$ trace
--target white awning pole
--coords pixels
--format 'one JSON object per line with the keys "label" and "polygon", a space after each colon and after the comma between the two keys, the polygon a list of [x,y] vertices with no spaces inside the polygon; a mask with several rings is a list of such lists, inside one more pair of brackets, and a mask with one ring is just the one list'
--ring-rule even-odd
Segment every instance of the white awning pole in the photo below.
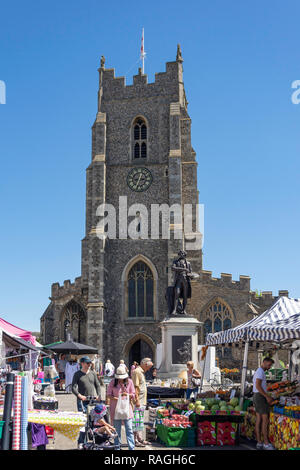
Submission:
{"label": "white awning pole", "polygon": [[203,367],[203,368],[201,376],[200,392],[201,394],[202,392],[204,377],[205,368],[206,360],[208,350],[207,348],[206,353],[204,358]]}
{"label": "white awning pole", "polygon": [[241,382],[241,386],[240,401],[239,404],[241,408],[243,405],[245,389],[246,377],[247,369],[248,355],[249,345],[249,341],[248,339],[245,343],[244,355],[243,362],[242,373]]}

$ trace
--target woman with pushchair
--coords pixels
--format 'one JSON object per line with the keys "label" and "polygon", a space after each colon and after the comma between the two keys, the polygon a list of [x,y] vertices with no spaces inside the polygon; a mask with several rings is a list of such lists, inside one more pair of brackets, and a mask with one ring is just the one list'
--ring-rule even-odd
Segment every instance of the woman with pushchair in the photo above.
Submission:
{"label": "woman with pushchair", "polygon": [[125,368],[121,365],[116,369],[115,378],[111,380],[107,390],[107,397],[110,401],[110,418],[117,433],[117,437],[115,439],[116,450],[119,450],[121,445],[121,434],[122,422],[124,423],[129,450],[134,450],[135,446],[134,434],[132,429],[133,413],[133,408],[132,403],[135,398],[135,388],[132,381],[129,377]]}

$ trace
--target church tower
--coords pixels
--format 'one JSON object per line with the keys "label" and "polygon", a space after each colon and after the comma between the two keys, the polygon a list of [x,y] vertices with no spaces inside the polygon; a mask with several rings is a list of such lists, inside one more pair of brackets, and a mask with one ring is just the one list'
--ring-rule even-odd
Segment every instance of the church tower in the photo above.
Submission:
{"label": "church tower", "polygon": [[[96,345],[106,357],[132,359],[139,349],[154,357],[156,344],[160,342],[160,330],[157,324],[166,316],[167,308],[165,293],[172,280],[170,265],[180,249],[186,250],[194,272],[202,271],[202,249],[188,251],[184,234],[180,240],[178,233],[183,231],[183,223],[174,218],[172,213],[167,221],[170,237],[164,237],[161,221],[158,236],[155,240],[151,231],[151,211],[153,205],[165,205],[165,209],[177,203],[182,209],[185,204],[192,205],[192,228],[196,231],[196,206],[198,202],[196,154],[191,145],[191,120],[187,111],[187,103],[183,80],[183,61],[180,46],[178,46],[176,61],[167,63],[165,72],[155,74],[155,83],[148,83],[147,78],[140,68],[137,76],[133,76],[133,85],[126,85],[124,77],[115,77],[114,69],[106,69],[102,58],[99,72],[98,111],[92,130],[92,161],[87,169],[86,190],[86,233],[82,243],[82,287],[87,290],[87,343]],[[102,204],[111,204],[116,210],[116,237],[112,239],[99,236],[99,215],[98,207]],[[141,216],[140,206],[146,207],[149,217],[145,235],[143,222],[136,221],[137,237],[129,237],[120,222],[122,215],[129,224]]]}
{"label": "church tower", "polygon": [[[204,344],[207,333],[228,329],[246,321],[270,307],[279,296],[288,296],[288,291],[279,291],[276,297],[269,290],[258,295],[250,290],[250,277],[242,275],[234,281],[231,274],[223,272],[218,279],[209,271],[203,269],[201,236],[197,222],[198,199],[196,155],[191,143],[191,126],[183,80],[183,59],[179,45],[176,60],[167,63],[165,72],[156,73],[154,83],[148,83],[147,78],[140,68],[137,76],[133,76],[133,85],[125,85],[125,77],[115,77],[114,69],[106,69],[103,56],[99,70],[98,111],[92,129],[92,150],[91,161],[86,172],[86,220],[85,235],[82,241],[82,274],[72,283],[68,280],[52,284],[50,303],[41,318],[41,336],[43,344],[66,339],[68,331],[75,341],[97,347],[102,360],[110,359],[116,366],[122,358],[129,366],[135,360],[139,362],[143,357],[152,357],[155,363],[157,346],[161,341],[161,330],[158,325],[167,315],[166,289],[173,283],[171,265],[179,250],[185,250],[193,271],[200,274],[198,279],[192,279],[192,298],[188,301],[187,312],[204,324],[199,332],[199,343]],[[238,349],[222,345],[217,351],[218,362],[224,367],[239,366],[240,354]],[[115,216],[113,224],[107,223],[107,214]],[[249,360],[256,364],[254,355]]]}

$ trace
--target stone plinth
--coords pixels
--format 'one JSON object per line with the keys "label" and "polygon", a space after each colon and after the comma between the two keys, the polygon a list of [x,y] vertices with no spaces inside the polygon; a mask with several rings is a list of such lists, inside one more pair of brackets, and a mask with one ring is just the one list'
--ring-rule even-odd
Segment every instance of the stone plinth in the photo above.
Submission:
{"label": "stone plinth", "polygon": [[158,373],[158,378],[177,377],[182,370],[186,370],[186,362],[190,360],[194,361],[194,367],[198,369],[198,330],[201,324],[196,318],[187,316],[176,316],[172,317],[168,317],[163,321],[159,325],[162,330],[162,361]]}

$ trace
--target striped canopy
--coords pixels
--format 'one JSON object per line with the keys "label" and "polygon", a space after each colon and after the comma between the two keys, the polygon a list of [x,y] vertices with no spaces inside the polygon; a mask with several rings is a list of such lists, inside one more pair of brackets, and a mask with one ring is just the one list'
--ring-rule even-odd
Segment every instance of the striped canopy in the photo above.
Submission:
{"label": "striped canopy", "polygon": [[206,345],[227,344],[237,342],[242,340],[275,341],[281,342],[289,340],[300,339],[300,299],[290,299],[286,297],[279,297],[273,306],[258,316],[234,328],[214,333],[207,334]]}

